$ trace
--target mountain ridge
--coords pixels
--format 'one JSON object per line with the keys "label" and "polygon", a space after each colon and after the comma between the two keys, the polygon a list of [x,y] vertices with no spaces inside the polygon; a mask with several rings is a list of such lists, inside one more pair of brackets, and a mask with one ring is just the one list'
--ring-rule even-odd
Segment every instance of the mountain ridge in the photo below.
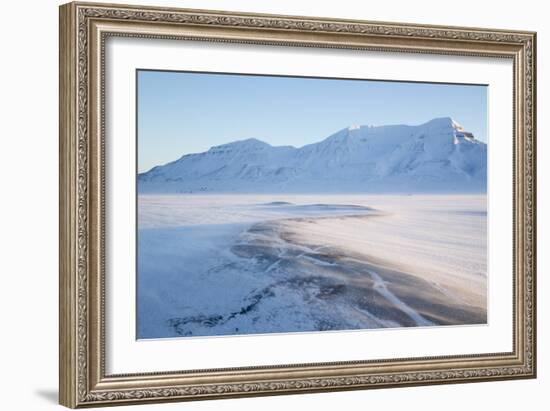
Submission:
{"label": "mountain ridge", "polygon": [[256,138],[239,140],[215,146],[204,152],[187,154],[172,162],[154,167],[150,170],[138,175],[138,192],[143,193],[214,192],[225,193],[231,192],[250,193],[280,192],[299,193],[330,192],[486,192],[486,175],[487,149],[486,144],[478,140],[450,117],[440,117],[416,126],[402,124],[377,126],[352,126],[341,129],[318,142],[305,145],[297,148],[292,146],[273,146]]}

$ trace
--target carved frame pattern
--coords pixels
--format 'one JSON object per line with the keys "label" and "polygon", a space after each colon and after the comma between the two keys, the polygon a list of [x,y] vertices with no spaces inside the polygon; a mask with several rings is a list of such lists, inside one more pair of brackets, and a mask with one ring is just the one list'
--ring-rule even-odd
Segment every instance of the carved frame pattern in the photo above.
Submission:
{"label": "carved frame pattern", "polygon": [[[291,393],[519,378],[533,378],[536,374],[536,292],[535,288],[536,254],[535,166],[536,156],[535,133],[536,33],[323,19],[192,10],[153,8],[71,2],[60,9],[60,271],[60,403],[71,407],[251,395]],[[327,47],[461,55],[494,56],[513,59],[516,71],[514,82],[516,113],[514,124],[515,144],[515,259],[516,263],[514,352],[460,357],[446,357],[322,364],[308,364],[226,370],[231,376],[242,370],[243,381],[230,379],[226,382],[208,381],[208,374],[219,376],[224,370],[203,370],[202,380],[182,380],[189,373],[147,374],[136,376],[106,376],[104,372],[103,261],[104,228],[103,159],[103,86],[104,43],[108,36],[185,39],[293,46]],[[246,374],[247,370],[261,373],[261,377]],[[194,31],[192,35],[182,34],[181,29]],[[306,37],[312,33],[319,33],[319,38]]]}

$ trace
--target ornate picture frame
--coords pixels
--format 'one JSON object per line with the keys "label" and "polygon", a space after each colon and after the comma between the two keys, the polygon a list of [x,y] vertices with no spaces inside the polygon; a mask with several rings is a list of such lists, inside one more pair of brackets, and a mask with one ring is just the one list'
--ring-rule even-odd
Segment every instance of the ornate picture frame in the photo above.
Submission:
{"label": "ornate picture frame", "polygon": [[[528,378],[536,378],[536,34],[532,32],[374,22],[150,7],[143,7],[73,2],[60,6],[60,404],[72,408],[137,403],[285,394]],[[106,374],[106,317],[105,312],[106,274],[105,183],[105,92],[105,42],[113,37],[248,44],[263,46],[290,46],[434,55],[470,56],[506,59],[513,62],[513,243],[513,330],[511,351],[466,355],[456,355],[280,365],[270,365],[268,357],[263,366],[116,374]]]}

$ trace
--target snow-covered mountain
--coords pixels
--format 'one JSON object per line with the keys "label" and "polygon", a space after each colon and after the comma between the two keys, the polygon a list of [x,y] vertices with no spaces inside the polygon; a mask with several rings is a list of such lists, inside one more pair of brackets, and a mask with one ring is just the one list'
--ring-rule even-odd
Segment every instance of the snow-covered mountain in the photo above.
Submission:
{"label": "snow-covered mountain", "polygon": [[340,130],[322,141],[297,148],[289,146],[273,146],[256,139],[238,141],[213,147],[203,153],[185,155],[173,162],[152,169],[138,176],[138,191],[142,193],[215,192],[269,193],[372,192],[388,193],[431,192],[485,192],[487,176],[487,146],[449,117],[434,119],[422,125],[354,126]]}

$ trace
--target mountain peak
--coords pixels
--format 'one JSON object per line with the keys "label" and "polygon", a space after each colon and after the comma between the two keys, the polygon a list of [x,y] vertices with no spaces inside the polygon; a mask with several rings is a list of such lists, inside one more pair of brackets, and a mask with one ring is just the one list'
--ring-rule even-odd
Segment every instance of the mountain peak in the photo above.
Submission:
{"label": "mountain peak", "polygon": [[440,117],[416,126],[407,125],[349,126],[316,143],[312,143],[299,148],[288,146],[273,146],[255,138],[246,139],[212,147],[207,152],[185,156],[176,162],[161,166],[139,176],[139,192],[159,193],[182,192],[380,192],[477,192],[486,190],[486,144],[478,140],[450,117]]}
{"label": "mountain peak", "polygon": [[216,151],[222,149],[240,148],[251,149],[260,149],[264,148],[273,147],[271,145],[258,139],[254,138],[247,138],[249,139],[239,140],[235,141],[216,146],[211,147],[209,151]]}
{"label": "mountain peak", "polygon": [[451,128],[459,130],[463,130],[463,127],[451,117],[438,117],[440,118],[435,118],[421,125],[423,126],[427,126],[431,128]]}

